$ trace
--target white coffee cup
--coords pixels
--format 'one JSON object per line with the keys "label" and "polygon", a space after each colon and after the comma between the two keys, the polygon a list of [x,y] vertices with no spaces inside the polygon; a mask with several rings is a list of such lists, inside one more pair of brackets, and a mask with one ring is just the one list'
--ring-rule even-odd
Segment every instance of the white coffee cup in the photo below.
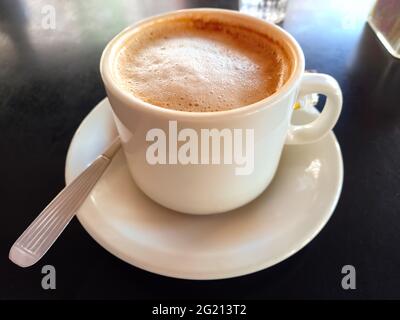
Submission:
{"label": "white coffee cup", "polygon": [[[276,171],[284,144],[301,144],[312,143],[320,139],[333,128],[340,114],[342,103],[342,93],[336,80],[327,74],[304,74],[304,54],[296,40],[284,30],[270,23],[235,11],[216,9],[190,9],[171,12],[144,20],[122,31],[105,48],[101,59],[100,68],[102,77],[112,109],[130,172],[138,187],[148,196],[156,202],[168,208],[185,213],[198,214],[208,214],[224,212],[237,208],[251,201],[263,192],[270,183]],[[226,111],[212,112],[189,112],[173,110],[151,105],[122,90],[113,79],[113,68],[116,55],[125,42],[144,24],[177,16],[198,17],[210,16],[217,18],[221,21],[245,26],[263,33],[282,44],[287,50],[293,63],[293,72],[287,82],[273,95],[250,105]],[[149,163],[146,154],[151,143],[145,139],[150,130],[155,128],[160,129],[169,134],[171,124],[176,122],[178,130],[190,128],[200,135],[201,129],[236,130],[252,130],[254,137],[253,167],[249,174],[237,174],[237,164],[184,164],[180,163],[156,164]],[[295,102],[305,94],[319,93],[327,96],[327,102],[320,116],[310,124],[298,126],[291,125],[290,121]]]}

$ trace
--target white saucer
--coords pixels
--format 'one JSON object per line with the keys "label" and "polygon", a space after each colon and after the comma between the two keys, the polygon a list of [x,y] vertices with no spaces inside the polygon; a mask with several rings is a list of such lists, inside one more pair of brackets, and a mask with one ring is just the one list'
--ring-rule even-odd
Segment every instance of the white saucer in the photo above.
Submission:
{"label": "white saucer", "polygon": [[[173,212],[154,203],[139,190],[130,176],[122,152],[118,153],[107,170],[77,214],[78,219],[90,235],[101,245],[110,252],[128,263],[152,272],[173,277],[189,279],[216,279],[240,276],[267,268],[287,258],[297,252],[314,238],[328,221],[337,203],[340,194],[343,178],[343,168],[340,148],[333,133],[329,133],[325,138],[311,145],[285,147],[278,171],[272,183],[262,195],[251,203],[239,209],[224,214],[204,216],[195,216]],[[104,99],[92,111],[81,124],[73,139],[68,152],[66,164],[66,182],[68,183],[92,161],[113,139],[116,134],[108,100]],[[316,113],[315,108],[313,112],[295,111],[295,123],[307,122],[314,118]]]}

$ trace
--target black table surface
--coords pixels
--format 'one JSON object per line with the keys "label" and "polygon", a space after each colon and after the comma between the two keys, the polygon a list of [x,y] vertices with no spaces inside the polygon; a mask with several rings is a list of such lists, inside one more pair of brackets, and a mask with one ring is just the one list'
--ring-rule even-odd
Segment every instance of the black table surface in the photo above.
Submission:
{"label": "black table surface", "polygon": [[[145,1],[119,0],[109,1],[87,0],[59,1],[1,0],[0,5],[0,236],[0,299],[61,299],[232,298],[241,299],[298,298],[347,299],[370,298],[400,298],[400,63],[387,52],[365,21],[372,1],[351,1],[290,1],[287,16],[282,26],[296,37],[305,52],[307,68],[330,74],[338,80],[343,91],[344,103],[340,120],[334,130],[342,149],[344,161],[344,185],[338,205],[328,224],[312,242],[295,255],[273,267],[253,274],[227,280],[209,281],[178,280],[149,273],[123,262],[98,245],[75,218],[45,257],[35,266],[25,269],[19,268],[8,260],[9,248],[19,235],[45,206],[64,186],[64,168],[67,149],[74,133],[82,120],[105,95],[98,68],[100,55],[106,43],[124,27],[146,16],[183,7],[217,7],[238,9],[238,1]],[[41,270],[44,265],[53,265],[56,269],[56,290],[43,290],[41,286],[42,275]],[[356,290],[343,290],[341,285],[343,265],[353,265],[356,270]],[[43,19],[49,11],[47,5],[53,6],[56,14],[56,29],[43,28]]]}

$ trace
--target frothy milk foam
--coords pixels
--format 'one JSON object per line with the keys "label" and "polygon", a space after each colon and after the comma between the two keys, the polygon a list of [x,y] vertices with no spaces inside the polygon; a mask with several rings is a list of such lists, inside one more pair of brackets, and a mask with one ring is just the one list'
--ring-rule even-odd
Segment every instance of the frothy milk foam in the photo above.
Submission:
{"label": "frothy milk foam", "polygon": [[151,104],[171,109],[196,112],[229,110],[251,104],[272,95],[285,83],[291,72],[290,58],[282,47],[266,36],[242,27],[205,19],[177,18],[173,20],[157,22],[142,27],[126,42],[118,54],[114,67],[114,77],[118,85],[138,98]]}

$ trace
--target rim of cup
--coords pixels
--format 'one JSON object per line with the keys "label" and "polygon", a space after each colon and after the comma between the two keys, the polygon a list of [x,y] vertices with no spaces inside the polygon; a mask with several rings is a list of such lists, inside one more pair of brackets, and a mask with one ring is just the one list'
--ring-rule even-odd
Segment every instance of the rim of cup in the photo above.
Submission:
{"label": "rim of cup", "polygon": [[[301,79],[305,68],[305,60],[303,52],[297,41],[286,31],[274,24],[258,18],[236,11],[224,9],[198,8],[173,11],[150,17],[140,21],[126,28],[119,33],[108,43],[103,51],[100,62],[100,73],[107,90],[127,105],[133,108],[142,108],[144,112],[158,113],[169,118],[199,120],[204,119],[242,116],[246,114],[257,112],[266,108],[270,108],[289,94]],[[270,96],[251,104],[228,110],[200,112],[201,111],[185,111],[169,109],[154,105],[144,101],[119,87],[113,79],[113,70],[115,58],[120,49],[123,45],[139,27],[150,22],[170,18],[181,16],[208,15],[216,15],[220,18],[221,14],[232,18],[235,22],[239,21],[252,29],[259,27],[264,30],[268,29],[268,33],[264,31],[264,33],[285,43],[285,50],[289,51],[290,58],[293,63],[290,77],[283,86]]]}

